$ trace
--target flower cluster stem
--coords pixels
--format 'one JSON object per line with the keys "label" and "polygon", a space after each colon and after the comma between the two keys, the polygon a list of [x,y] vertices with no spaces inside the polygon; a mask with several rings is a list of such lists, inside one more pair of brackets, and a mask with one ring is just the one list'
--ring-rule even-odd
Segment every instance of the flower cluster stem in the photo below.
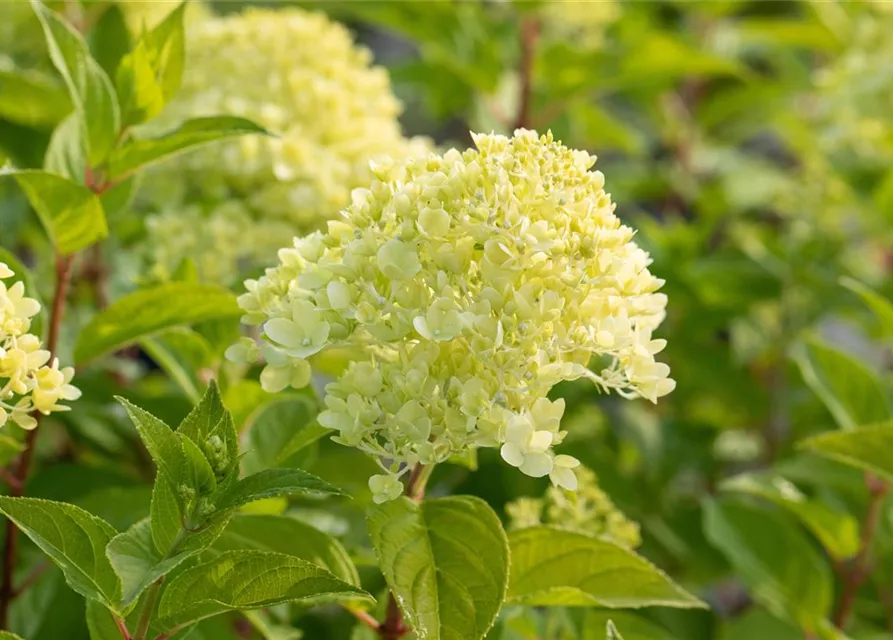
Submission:
{"label": "flower cluster stem", "polygon": [[[55,357],[69,287],[74,256],[56,255],[56,285],[50,314],[47,347],[51,359]],[[12,601],[22,590],[14,587],[14,568],[18,544],[18,530],[11,520],[7,520],[6,531],[2,556],[3,560],[2,575],[0,579],[0,630],[8,628],[9,609]],[[27,434],[24,449],[15,465],[10,483],[10,495],[14,497],[23,496],[32,463],[37,435],[42,414],[35,412],[34,417],[38,424]]]}

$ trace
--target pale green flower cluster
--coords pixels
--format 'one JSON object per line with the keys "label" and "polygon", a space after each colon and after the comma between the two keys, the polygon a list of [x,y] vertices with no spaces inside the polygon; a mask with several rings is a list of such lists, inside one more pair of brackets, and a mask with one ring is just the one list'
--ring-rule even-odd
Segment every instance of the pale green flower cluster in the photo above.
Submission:
{"label": "pale green flower cluster", "polygon": [[49,364],[51,353],[42,349],[39,338],[29,333],[32,318],[40,312],[40,306],[37,301],[24,295],[24,284],[20,281],[9,286],[3,281],[14,277],[14,272],[4,263],[0,262],[0,428],[10,421],[25,429],[33,429],[37,423],[32,414],[33,410],[45,414],[69,409],[58,403],[63,400],[74,400],[80,397],[80,391],[70,384],[75,370],[69,366],[60,370],[58,359]]}
{"label": "pale green flower cluster", "polygon": [[570,492],[557,487],[549,487],[542,498],[520,498],[505,506],[512,530],[546,524],[559,526],[606,538],[628,549],[635,549],[642,543],[639,525],[625,516],[599,486],[596,474],[587,468],[581,466],[577,471],[579,486],[576,492]]}
{"label": "pale green flower cluster", "polygon": [[[286,246],[295,235],[319,229],[349,203],[351,190],[372,181],[369,161],[388,156],[401,157],[428,152],[428,141],[404,139],[397,119],[402,107],[392,92],[385,69],[371,66],[371,52],[354,44],[349,30],[318,13],[289,8],[274,10],[251,9],[231,16],[194,19],[187,27],[187,61],[182,85],[177,97],[161,116],[159,126],[166,128],[188,118],[225,114],[245,117],[270,130],[272,136],[245,136],[184,155],[162,166],[147,184],[154,185],[142,195],[158,203],[166,220],[180,216],[190,203],[243,203],[263,237],[281,236],[276,248]],[[206,255],[216,253],[224,271],[235,271],[244,251],[205,241],[203,220],[188,214],[182,218],[193,220],[190,233]],[[160,251],[179,258],[180,250],[162,245],[179,243],[165,222],[150,227],[149,245],[161,246]],[[215,206],[201,208],[210,225],[220,213]],[[161,270],[176,268],[176,263],[161,263]],[[282,233],[283,224],[288,224],[292,230]]]}
{"label": "pale green flower cluster", "polygon": [[607,29],[621,17],[621,4],[612,0],[585,1],[581,0],[552,0],[543,3],[540,11],[543,27],[549,36],[569,41],[586,48],[598,48],[603,45]]}
{"label": "pale green flower cluster", "polygon": [[474,447],[500,447],[504,460],[532,477],[549,475],[554,483],[573,489],[575,459],[551,451],[566,435],[559,427],[565,403],[546,399],[547,392],[559,381],[589,378],[602,389],[655,400],[675,388],[667,366],[654,360],[666,341],[651,338],[664,316],[666,296],[656,292],[663,283],[648,272],[649,256],[632,241],[634,232],[618,220],[600,172],[590,170],[596,158],[528,130],[517,130],[514,137],[475,135],[476,149],[378,165],[371,188],[356,190],[341,220],[328,222],[328,231],[297,239],[293,248],[279,251],[280,264],[259,280],[245,282],[248,292],[240,298],[245,323],[263,326],[262,348],[247,340],[230,350],[230,358],[250,359],[262,352],[267,362],[260,381],[270,391],[306,385],[311,376],[307,358],[328,347],[348,345],[365,349],[370,361],[354,362],[329,386],[320,423],[338,431],[337,441],[362,449],[377,458],[385,472],[371,481],[378,500],[400,495],[399,476],[415,463],[433,464]]}
{"label": "pale green flower cluster", "polygon": [[829,153],[849,150],[867,159],[888,163],[893,156],[893,99],[890,94],[893,83],[893,40],[889,35],[893,25],[893,13],[882,10],[884,3],[873,3],[870,9],[857,16],[853,28],[853,36],[848,38],[849,47],[816,74],[817,96],[817,108],[823,129],[820,137]]}

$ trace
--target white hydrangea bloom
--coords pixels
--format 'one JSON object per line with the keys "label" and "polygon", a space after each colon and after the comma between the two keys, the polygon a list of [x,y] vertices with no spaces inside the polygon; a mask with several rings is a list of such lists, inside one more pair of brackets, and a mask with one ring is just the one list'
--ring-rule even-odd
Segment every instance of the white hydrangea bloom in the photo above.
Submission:
{"label": "white hydrangea bloom", "polygon": [[37,301],[24,295],[24,284],[20,281],[8,286],[5,281],[16,275],[5,263],[0,263],[0,428],[10,421],[25,429],[33,429],[37,423],[32,414],[33,410],[45,414],[69,409],[61,401],[78,399],[80,391],[70,384],[75,370],[70,367],[60,369],[56,358],[50,364],[51,352],[41,349],[40,339],[29,333],[32,318],[40,312],[40,306]]}
{"label": "white hydrangea bloom", "polygon": [[[505,461],[532,476],[550,475],[554,484],[573,489],[576,459],[552,453],[566,434],[559,428],[565,404],[545,397],[558,381],[588,377],[602,389],[654,401],[674,388],[667,366],[654,360],[666,343],[651,336],[664,317],[666,296],[656,292],[663,283],[648,272],[649,256],[632,241],[634,231],[619,222],[599,171],[589,171],[596,159],[531,131],[517,130],[514,137],[475,135],[477,149],[379,165],[371,188],[356,190],[342,220],[328,222],[328,232],[311,234],[278,253],[280,263],[259,280],[245,282],[248,292],[240,297],[245,322],[263,326],[262,348],[268,359],[261,382],[274,391],[292,374],[281,371],[285,363],[300,363],[329,346],[363,347],[370,360],[351,363],[335,383],[329,384],[320,423],[339,432],[335,439],[376,456],[389,480],[378,478],[370,486],[379,500],[393,497],[395,479],[413,465],[438,463],[470,448],[499,447]],[[230,352],[236,359],[249,351],[244,344]],[[309,371],[293,378],[306,385]]]}
{"label": "white hydrangea bloom", "polygon": [[[387,70],[371,65],[371,52],[355,44],[348,30],[321,14],[290,8],[282,9],[250,9],[235,15],[194,19],[187,27],[188,57],[181,89],[159,120],[158,128],[168,128],[188,118],[224,114],[247,117],[268,129],[274,136],[246,136],[185,154],[158,167],[141,196],[163,212],[149,223],[149,242],[160,270],[172,271],[191,249],[199,260],[218,263],[218,268],[202,274],[205,278],[224,282],[246,262],[256,264],[255,251],[270,252],[268,240],[276,238],[275,249],[289,244],[293,237],[321,227],[349,203],[351,190],[372,181],[370,161],[389,156],[423,155],[429,148],[428,140],[403,138],[398,118],[403,107],[392,93]],[[243,219],[234,225],[233,206],[241,206]],[[236,228],[250,233],[240,239]]]}

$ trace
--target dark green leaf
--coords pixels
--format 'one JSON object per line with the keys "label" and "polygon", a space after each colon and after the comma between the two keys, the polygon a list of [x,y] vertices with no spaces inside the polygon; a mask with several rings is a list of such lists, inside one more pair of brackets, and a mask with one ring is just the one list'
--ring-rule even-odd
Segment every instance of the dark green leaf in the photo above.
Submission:
{"label": "dark green leaf", "polygon": [[339,600],[369,597],[365,592],[338,579],[326,570],[298,558],[273,552],[253,551],[229,551],[221,554],[208,562],[181,572],[173,578],[164,591],[159,604],[158,613],[162,626],[168,629],[176,627],[227,611],[268,607],[287,602]]}
{"label": "dark green leaf", "polygon": [[141,339],[173,327],[193,324],[216,318],[233,318],[234,322],[241,312],[232,293],[217,286],[192,283],[172,283],[138,291],[120,299],[93,317],[91,321],[81,332],[75,348],[75,358],[78,363],[84,363],[106,353],[123,348]]}
{"label": "dark green leaf", "polygon": [[121,583],[104,553],[107,544],[118,533],[104,521],[73,505],[32,498],[0,497],[0,511],[7,517],[61,568],[70,587],[85,597],[98,600],[114,608],[121,594]]}

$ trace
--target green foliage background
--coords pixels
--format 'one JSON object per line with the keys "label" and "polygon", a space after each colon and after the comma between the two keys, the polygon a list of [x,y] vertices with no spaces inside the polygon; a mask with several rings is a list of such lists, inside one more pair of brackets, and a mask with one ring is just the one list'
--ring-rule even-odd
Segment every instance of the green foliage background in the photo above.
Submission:
{"label": "green foliage background", "polygon": [[[378,54],[406,107],[404,130],[433,137],[442,147],[471,145],[468,130],[509,132],[518,121],[596,154],[622,221],[640,230],[637,239],[654,257],[653,273],[667,280],[668,316],[660,331],[678,389],[655,405],[599,396],[588,383],[563,384],[554,393],[568,401],[564,450],[592,469],[617,508],[641,526],[642,554],[711,608],[608,611],[598,595],[560,603],[512,593],[488,639],[604,639],[609,618],[626,640],[893,639],[893,508],[885,484],[893,478],[893,427],[889,427],[891,389],[893,190],[893,5],[877,2],[762,2],[738,0],[611,3],[603,24],[583,25],[579,13],[608,3],[468,2],[304,2],[351,26]],[[154,469],[115,394],[174,425],[186,416],[236,335],[234,299],[225,290],[178,273],[165,289],[146,290],[145,212],[131,203],[126,182],[102,195],[109,230],[99,258],[86,251],[78,261],[58,355],[81,366],[76,381],[85,394],[71,413],[57,414],[43,426],[28,496],[72,503],[124,530],[148,514]],[[306,558],[317,531],[337,538],[338,562],[354,563],[366,592],[385,593],[364,517],[372,500],[365,482],[375,466],[359,452],[329,442],[313,419],[319,407],[310,393],[269,396],[251,378],[221,382],[223,402],[232,412],[248,470],[301,467],[354,498],[277,497],[251,505],[245,529],[268,530],[263,518],[287,512],[303,533],[284,531],[257,548]],[[50,141],[73,108],[65,85],[49,59],[39,24],[29,4],[0,4],[0,156],[18,169],[41,169]],[[203,622],[189,638],[374,638],[343,607],[272,603],[260,613],[230,614]],[[21,176],[0,178],[0,261],[26,266],[33,281],[30,293],[48,302],[53,296],[54,253],[40,222],[54,216],[33,203]],[[48,569],[12,607],[12,629],[28,640],[108,638],[82,597],[67,589],[58,569]],[[503,464],[495,450],[483,450],[476,461],[436,468],[427,491],[434,498],[461,494],[483,498],[507,524],[505,505],[521,496],[541,496],[547,486]],[[125,5],[96,0],[49,4],[81,24],[99,68],[113,71],[138,39]],[[46,564],[37,548],[25,545],[19,570],[23,576]],[[78,251],[104,233],[95,237],[55,238],[62,253]],[[17,453],[10,427],[0,434],[2,463]],[[316,560],[348,583],[358,581],[340,573],[325,544]],[[146,159],[119,158],[122,176]],[[219,13],[239,12],[245,3],[215,3]],[[854,596],[853,612],[840,619],[842,600]],[[92,200],[68,198],[71,207],[90,208]],[[232,132],[251,131],[251,123],[229,123]],[[114,303],[102,317],[95,314],[106,298]],[[525,41],[525,26],[533,23],[537,34]]]}

